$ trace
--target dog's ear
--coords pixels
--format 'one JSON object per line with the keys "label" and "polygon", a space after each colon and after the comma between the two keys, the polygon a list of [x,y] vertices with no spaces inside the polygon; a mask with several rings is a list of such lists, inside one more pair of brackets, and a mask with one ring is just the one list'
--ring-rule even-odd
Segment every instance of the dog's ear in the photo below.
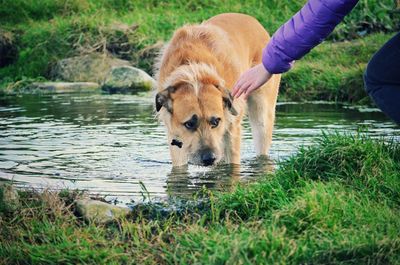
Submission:
{"label": "dog's ear", "polygon": [[171,114],[172,112],[172,104],[171,93],[175,92],[175,87],[171,86],[170,86],[158,93],[157,94],[155,100],[156,107],[156,111],[159,112],[162,107],[165,107]]}
{"label": "dog's ear", "polygon": [[222,89],[224,90],[223,93],[224,93],[223,98],[224,107],[228,108],[232,115],[236,116],[239,114],[233,106],[233,98],[228,89]]}

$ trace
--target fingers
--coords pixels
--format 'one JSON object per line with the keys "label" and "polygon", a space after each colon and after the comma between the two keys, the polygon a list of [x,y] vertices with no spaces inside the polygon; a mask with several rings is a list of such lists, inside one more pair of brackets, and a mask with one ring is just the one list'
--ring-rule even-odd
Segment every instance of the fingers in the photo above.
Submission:
{"label": "fingers", "polygon": [[238,88],[236,94],[232,96],[234,96],[234,98],[238,98],[244,93],[246,93],[247,89],[251,86],[251,82],[250,84],[249,82],[244,84]]}
{"label": "fingers", "polygon": [[235,84],[233,88],[231,93],[234,98],[237,98],[243,95],[247,98],[251,92],[257,89],[267,81],[270,77],[270,76],[262,64],[253,67],[248,70],[241,75],[239,79]]}
{"label": "fingers", "polygon": [[245,78],[241,77],[240,77],[238,81],[235,84],[231,94],[232,94],[232,96],[236,98],[238,97],[237,94],[242,88],[243,84],[246,82]]}
{"label": "fingers", "polygon": [[241,79],[239,79],[234,86],[233,91],[232,89],[231,95],[235,98],[237,97],[237,93],[238,95],[240,88],[241,90],[242,84]]}
{"label": "fingers", "polygon": [[247,100],[249,96],[252,92],[258,88],[258,86],[257,86],[253,84],[253,85],[248,88],[244,93],[244,99]]}

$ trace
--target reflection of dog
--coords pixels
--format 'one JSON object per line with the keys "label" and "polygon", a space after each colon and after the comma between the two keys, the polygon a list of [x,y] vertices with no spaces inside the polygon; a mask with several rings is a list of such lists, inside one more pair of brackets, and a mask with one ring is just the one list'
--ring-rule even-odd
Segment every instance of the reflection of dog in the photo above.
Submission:
{"label": "reflection of dog", "polygon": [[[262,51],[269,39],[269,35],[257,20],[249,16],[241,14],[220,14],[198,25],[185,26],[177,30],[160,58],[158,74],[158,92],[156,96],[156,109],[159,113],[159,119],[167,126],[168,141],[173,165],[178,166],[190,163],[201,165],[212,165],[222,160],[228,163],[240,164],[240,157],[241,120],[244,114],[246,105],[243,98],[233,101],[227,88],[231,88],[241,73],[252,66],[261,62]],[[280,75],[274,75],[268,83],[256,91],[248,98],[247,108],[257,155],[266,155],[271,144],[274,121],[276,101],[280,79]]]}
{"label": "reflection of dog", "polygon": [[230,164],[218,164],[210,170],[205,171],[201,170],[196,172],[190,172],[187,166],[173,167],[167,176],[166,185],[166,189],[168,196],[172,197],[191,198],[197,193],[201,191],[205,188],[208,190],[217,191],[231,191],[240,180],[240,165]]}
{"label": "reflection of dog", "polygon": [[189,171],[187,166],[173,167],[167,176],[166,185],[166,189],[168,196],[172,197],[191,198],[197,193],[203,190],[204,186],[207,190],[218,191],[232,191],[236,188],[238,183],[248,183],[258,179],[268,173],[272,173],[274,170],[274,162],[265,156],[260,156],[254,159],[249,160],[240,165],[232,164],[219,164],[208,170]]}

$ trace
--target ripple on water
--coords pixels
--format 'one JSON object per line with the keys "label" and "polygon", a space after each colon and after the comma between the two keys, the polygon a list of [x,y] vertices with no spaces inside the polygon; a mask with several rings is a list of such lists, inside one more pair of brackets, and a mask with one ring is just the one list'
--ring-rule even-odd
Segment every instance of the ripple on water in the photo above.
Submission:
{"label": "ripple on water", "polygon": [[252,181],[265,172],[273,170],[274,161],[284,159],[295,152],[299,146],[307,146],[321,134],[321,130],[355,132],[361,127],[369,127],[369,134],[375,137],[385,136],[400,139],[400,134],[397,127],[376,110],[322,103],[279,103],[277,107],[277,116],[270,156],[272,160],[255,159],[250,127],[247,121],[243,123],[242,164],[240,169],[224,164],[211,169],[193,166],[172,171],[164,128],[154,119],[153,100],[149,93],[141,96],[125,95],[47,95],[1,96],[0,117],[0,178],[13,179],[20,186],[39,188],[51,187],[55,189],[74,188],[85,189],[92,193],[117,197],[123,201],[141,198],[148,193],[152,196],[187,196],[205,187],[212,189],[229,190],[233,183],[240,181]]}

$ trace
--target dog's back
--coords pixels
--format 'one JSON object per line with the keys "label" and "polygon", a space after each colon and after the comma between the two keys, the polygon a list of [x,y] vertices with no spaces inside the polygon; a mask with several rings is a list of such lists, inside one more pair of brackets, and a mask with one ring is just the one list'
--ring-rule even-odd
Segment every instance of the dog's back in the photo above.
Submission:
{"label": "dog's back", "polygon": [[181,65],[191,63],[206,63],[214,66],[219,74],[225,80],[227,88],[231,88],[242,72],[254,65],[261,62],[262,50],[264,46],[268,43],[270,37],[267,32],[255,18],[247,15],[235,13],[227,13],[218,15],[198,25],[187,25],[177,30],[168,44],[165,49],[159,63],[158,81],[161,85],[171,72]]}
{"label": "dog's back", "polygon": [[262,50],[266,45],[270,38],[269,34],[257,20],[249,15],[234,13],[227,13],[225,14],[221,14],[211,18],[203,23],[217,26],[224,30],[229,37],[230,43],[235,51],[235,56],[241,57],[240,59],[241,63],[240,68],[240,73],[255,65],[261,62],[262,54]]}

